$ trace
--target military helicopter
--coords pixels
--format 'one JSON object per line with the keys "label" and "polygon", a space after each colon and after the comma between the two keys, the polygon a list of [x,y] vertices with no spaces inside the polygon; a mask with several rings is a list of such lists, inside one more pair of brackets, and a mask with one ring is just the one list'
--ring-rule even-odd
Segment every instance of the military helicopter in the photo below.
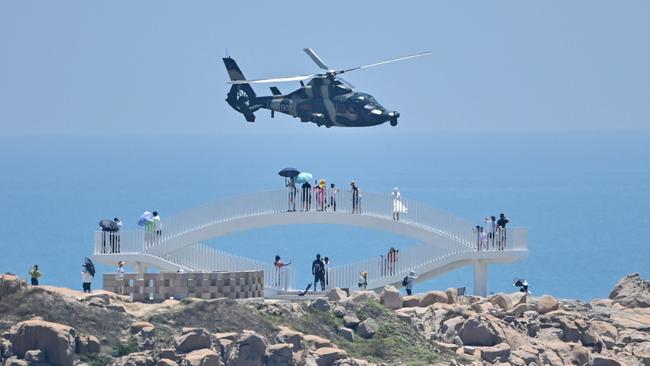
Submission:
{"label": "military helicopter", "polygon": [[[247,122],[255,122],[254,112],[260,109],[267,109],[271,111],[271,117],[275,117],[275,112],[287,114],[296,118],[300,118],[301,122],[313,122],[319,126],[358,127],[376,126],[390,121],[391,126],[396,126],[400,115],[397,111],[390,111],[381,106],[371,94],[353,91],[354,86],[337,75],[352,71],[359,70],[431,54],[431,52],[425,52],[347,69],[336,70],[328,67],[313,49],[305,48],[304,50],[318,66],[325,71],[321,73],[264,79],[247,80],[233,58],[229,57],[223,58],[230,80],[229,84],[233,84],[226,98],[227,103],[234,109],[244,115]],[[250,84],[285,82],[300,81],[300,88],[288,94],[282,94],[276,86],[270,87],[272,95],[268,96],[257,96]],[[311,79],[305,86],[306,79]]]}

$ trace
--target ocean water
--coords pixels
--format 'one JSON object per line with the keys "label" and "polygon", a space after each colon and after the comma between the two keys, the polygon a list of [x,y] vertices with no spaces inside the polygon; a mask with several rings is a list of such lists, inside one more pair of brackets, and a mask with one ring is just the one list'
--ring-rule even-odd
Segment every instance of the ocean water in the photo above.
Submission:
{"label": "ocean water", "polygon": [[[43,271],[42,283],[79,288],[82,257],[92,254],[92,233],[101,218],[121,217],[127,228],[134,228],[142,210],[158,210],[163,218],[206,202],[243,193],[280,188],[283,183],[276,171],[291,165],[344,187],[354,178],[363,190],[389,193],[394,186],[400,187],[403,197],[413,198],[479,223],[484,216],[505,212],[513,226],[529,227],[529,258],[518,263],[490,266],[488,286],[490,292],[511,291],[514,276],[528,279],[535,294],[550,293],[558,297],[588,299],[607,296],[618,279],[632,271],[650,277],[650,132],[490,133],[399,134],[375,130],[368,132],[325,132],[315,135],[97,136],[0,136],[0,271],[25,275],[29,267],[37,262]],[[231,235],[210,241],[210,245],[242,255],[271,262],[276,253],[293,262],[298,275],[298,287],[309,282],[311,261],[316,252],[331,257],[334,266],[384,254],[390,245],[402,248],[415,244],[414,240],[382,232],[343,226],[307,225],[269,228]],[[416,285],[416,291],[473,285],[471,268],[464,268]],[[100,272],[114,269],[98,266]]]}

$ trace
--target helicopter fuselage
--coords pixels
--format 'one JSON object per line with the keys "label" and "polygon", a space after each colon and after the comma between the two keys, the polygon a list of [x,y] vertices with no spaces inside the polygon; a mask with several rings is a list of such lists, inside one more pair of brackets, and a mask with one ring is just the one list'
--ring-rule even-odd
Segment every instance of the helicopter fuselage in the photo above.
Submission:
{"label": "helicopter fuselage", "polygon": [[395,126],[400,113],[393,111],[388,111],[377,102],[374,97],[368,94],[354,91],[339,81],[325,76],[313,78],[308,84],[295,91],[285,95],[279,95],[256,97],[254,102],[248,105],[252,112],[259,109],[269,109],[273,117],[275,112],[286,114],[305,122],[313,122],[320,126],[354,127],[373,126],[389,122]]}

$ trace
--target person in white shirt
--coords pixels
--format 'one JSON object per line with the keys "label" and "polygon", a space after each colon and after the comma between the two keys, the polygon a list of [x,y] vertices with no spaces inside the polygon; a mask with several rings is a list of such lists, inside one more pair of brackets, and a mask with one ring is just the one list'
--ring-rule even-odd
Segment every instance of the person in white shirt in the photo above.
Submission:
{"label": "person in white shirt", "polygon": [[399,217],[400,213],[406,213],[407,209],[401,200],[401,194],[398,188],[396,186],[391,193],[393,200],[393,220],[398,221],[399,221]]}
{"label": "person in white shirt", "polygon": [[91,285],[93,278],[93,277],[90,273],[86,268],[85,265],[82,265],[82,282],[83,292],[86,293],[90,293],[91,291]]}
{"label": "person in white shirt", "polygon": [[157,211],[153,211],[153,219],[152,217],[153,223],[153,231],[155,236],[153,236],[157,239],[161,236],[162,232],[162,226],[160,217]]}

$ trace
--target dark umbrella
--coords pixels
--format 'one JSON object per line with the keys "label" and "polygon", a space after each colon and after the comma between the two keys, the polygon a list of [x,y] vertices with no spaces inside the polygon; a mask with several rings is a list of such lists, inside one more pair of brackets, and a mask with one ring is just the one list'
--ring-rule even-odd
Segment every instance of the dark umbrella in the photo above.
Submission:
{"label": "dark umbrella", "polygon": [[90,275],[94,277],[96,272],[95,269],[95,267],[93,263],[89,258],[85,257],[84,260],[84,266],[86,270],[87,271],[91,274]]}
{"label": "dark umbrella", "polygon": [[283,168],[278,174],[283,177],[289,178],[296,177],[299,173],[300,175],[300,171],[294,168]]}
{"label": "dark umbrella", "polygon": [[119,228],[117,224],[114,220],[102,219],[99,223],[100,228],[104,231],[115,232],[119,231]]}

